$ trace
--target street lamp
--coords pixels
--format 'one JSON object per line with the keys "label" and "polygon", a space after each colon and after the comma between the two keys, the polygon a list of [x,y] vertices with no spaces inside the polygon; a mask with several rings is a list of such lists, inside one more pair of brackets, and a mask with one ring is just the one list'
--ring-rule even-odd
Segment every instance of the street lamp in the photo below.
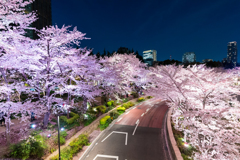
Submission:
{"label": "street lamp", "polygon": [[59,115],[58,116],[58,139],[59,153],[59,160],[61,160],[60,151],[60,128]]}

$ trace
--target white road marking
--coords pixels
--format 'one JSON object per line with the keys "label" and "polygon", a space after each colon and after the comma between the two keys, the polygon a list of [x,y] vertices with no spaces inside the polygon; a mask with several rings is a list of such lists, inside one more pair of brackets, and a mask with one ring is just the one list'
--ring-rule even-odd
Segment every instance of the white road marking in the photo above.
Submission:
{"label": "white road marking", "polygon": [[99,143],[94,144],[97,145]]}
{"label": "white road marking", "polygon": [[139,123],[139,121],[137,121],[137,124],[132,135],[134,135],[137,127]]}
{"label": "white road marking", "polygon": [[141,118],[144,114],[144,113],[141,115]]}
{"label": "white road marking", "polygon": [[139,121],[139,118],[136,122],[136,125]]}
{"label": "white road marking", "polygon": [[125,114],[127,114],[131,111],[129,111]]}
{"label": "white road marking", "polygon": [[123,118],[121,118],[116,122],[118,122]]}
{"label": "white road marking", "polygon": [[112,158],[113,158],[117,160],[118,160],[118,156],[114,156],[106,155],[97,154],[93,160],[96,160],[97,157]]}
{"label": "white road marking", "polygon": [[89,155],[85,156],[88,157],[89,157]]}
{"label": "white road marking", "polygon": [[125,145],[127,145],[127,141],[128,133],[126,132],[124,132],[112,131],[108,136],[101,141],[102,142],[106,140],[112,133],[115,133],[126,134]]}

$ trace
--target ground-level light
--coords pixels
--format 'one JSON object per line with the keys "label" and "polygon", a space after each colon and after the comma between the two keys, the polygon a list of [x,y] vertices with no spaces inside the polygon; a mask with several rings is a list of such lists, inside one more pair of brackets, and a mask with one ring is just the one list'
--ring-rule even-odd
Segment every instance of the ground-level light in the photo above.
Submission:
{"label": "ground-level light", "polygon": [[35,128],[36,126],[36,124],[32,124],[31,127],[31,128]]}
{"label": "ground-level light", "polygon": [[64,131],[64,128],[61,128],[61,131]]}
{"label": "ground-level light", "polygon": [[48,134],[47,137],[50,138],[51,136],[51,134]]}
{"label": "ground-level light", "polygon": [[88,115],[86,114],[84,114],[84,119],[87,119],[88,117]]}
{"label": "ground-level light", "polygon": [[189,147],[189,144],[185,142],[184,145],[185,147]]}

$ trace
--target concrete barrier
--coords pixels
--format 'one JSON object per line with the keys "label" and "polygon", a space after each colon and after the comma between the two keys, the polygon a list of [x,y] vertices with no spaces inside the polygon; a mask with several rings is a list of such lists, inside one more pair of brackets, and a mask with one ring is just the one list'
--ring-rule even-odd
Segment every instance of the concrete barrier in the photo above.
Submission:
{"label": "concrete barrier", "polygon": [[181,155],[181,153],[178,147],[174,137],[171,125],[171,118],[172,110],[173,108],[171,107],[168,112],[167,121],[167,127],[169,140],[171,144],[170,144],[172,148],[171,148],[173,152],[174,156],[174,159],[180,160],[184,160],[183,159]]}

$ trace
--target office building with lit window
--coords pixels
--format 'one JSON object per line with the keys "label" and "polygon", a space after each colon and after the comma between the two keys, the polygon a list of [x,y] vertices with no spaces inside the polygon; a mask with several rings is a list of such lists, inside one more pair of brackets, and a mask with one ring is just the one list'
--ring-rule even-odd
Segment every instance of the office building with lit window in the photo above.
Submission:
{"label": "office building with lit window", "polygon": [[227,63],[230,64],[232,62],[234,66],[232,67],[236,67],[237,61],[237,42],[235,41],[231,42],[228,42],[227,49]]}
{"label": "office building with lit window", "polygon": [[212,59],[203,59],[202,62],[204,63],[209,62],[214,60]]}
{"label": "office building with lit window", "polygon": [[[33,11],[37,11],[37,15],[38,19],[30,25],[30,26],[40,30],[41,29],[44,27],[53,25],[52,24],[52,19],[51,4],[51,0],[35,0],[34,2],[30,4],[25,7],[25,12],[28,13]],[[26,32],[27,32],[25,36],[30,37],[32,39],[37,39],[39,38],[36,33],[32,30],[26,30]]]}
{"label": "office building with lit window", "polygon": [[146,50],[148,51],[143,51],[143,57],[144,63],[146,63],[150,66],[154,65],[153,64],[153,62],[157,61],[157,51],[155,50]]}
{"label": "office building with lit window", "polygon": [[188,63],[192,63],[196,62],[196,56],[194,52],[188,52],[184,53],[184,54],[182,58],[182,62],[183,64]]}

